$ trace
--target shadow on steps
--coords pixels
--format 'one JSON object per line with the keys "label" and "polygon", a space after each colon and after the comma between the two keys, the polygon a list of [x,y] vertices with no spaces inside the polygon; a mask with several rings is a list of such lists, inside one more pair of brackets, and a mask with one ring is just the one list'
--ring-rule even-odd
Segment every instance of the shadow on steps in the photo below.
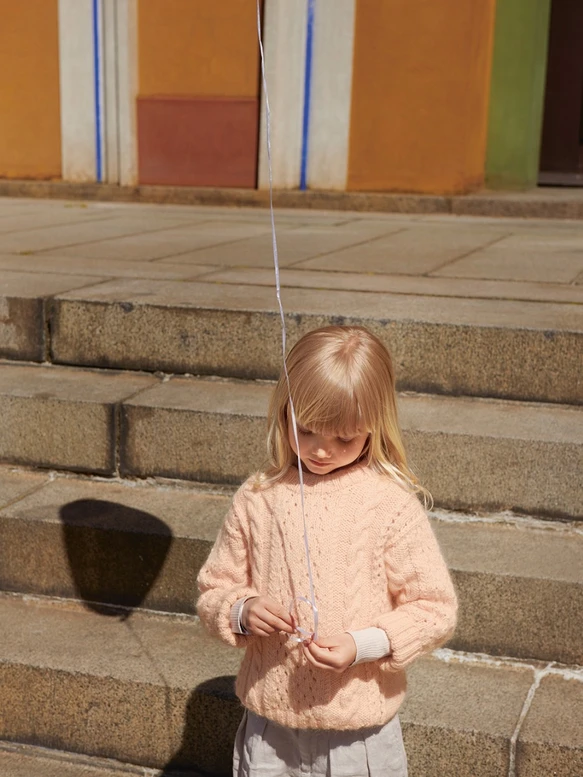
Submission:
{"label": "shadow on steps", "polygon": [[110,605],[129,607],[126,619],[136,607],[141,606],[152,588],[163,566],[172,542],[172,532],[164,522],[150,513],[111,501],[90,499],[81,499],[64,505],[60,510],[63,538],[74,584],[78,595],[89,609],[102,615],[120,617]]}
{"label": "shadow on steps", "polygon": [[232,773],[232,761],[233,745],[237,729],[243,713],[243,709],[234,692],[234,676],[220,676],[202,683],[192,692],[187,705],[182,745],[162,771],[159,777],[194,777],[200,775],[212,775],[216,777],[229,777]]}

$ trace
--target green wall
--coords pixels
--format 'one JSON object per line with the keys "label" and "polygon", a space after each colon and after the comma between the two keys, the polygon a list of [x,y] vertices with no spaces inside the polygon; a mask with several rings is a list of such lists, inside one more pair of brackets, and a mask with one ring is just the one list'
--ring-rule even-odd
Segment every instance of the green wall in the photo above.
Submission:
{"label": "green wall", "polygon": [[491,188],[524,188],[537,185],[544,96],[551,0],[498,0],[496,14],[486,160],[486,185]]}

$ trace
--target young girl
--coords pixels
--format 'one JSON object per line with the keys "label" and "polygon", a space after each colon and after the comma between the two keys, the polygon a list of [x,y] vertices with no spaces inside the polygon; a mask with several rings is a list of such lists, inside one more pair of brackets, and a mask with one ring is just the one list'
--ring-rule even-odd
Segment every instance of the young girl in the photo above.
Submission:
{"label": "young girl", "polygon": [[397,713],[406,693],[405,669],[413,660],[444,642],[454,632],[456,599],[449,574],[417,494],[429,497],[408,467],[397,418],[394,371],[386,347],[365,328],[332,326],[310,332],[297,343],[286,359],[297,427],[309,545],[320,627],[314,636],[315,613],[301,597],[308,598],[311,583],[306,558],[296,442],[285,375],[279,379],[268,411],[268,466],[241,486],[210,556],[199,574],[198,614],[210,632],[232,645],[247,648],[235,688],[246,710],[235,741],[234,777],[309,777],[406,777],[407,767]]}

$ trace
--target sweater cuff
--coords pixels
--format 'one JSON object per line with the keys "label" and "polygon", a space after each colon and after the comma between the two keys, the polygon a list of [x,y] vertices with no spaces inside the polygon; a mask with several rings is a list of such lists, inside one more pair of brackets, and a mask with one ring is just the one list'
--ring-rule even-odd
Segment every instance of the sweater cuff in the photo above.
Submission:
{"label": "sweater cuff", "polygon": [[386,633],[384,630],[376,627],[371,627],[365,629],[349,631],[355,642],[357,651],[355,660],[352,665],[381,659],[389,655],[391,651],[390,642]]}
{"label": "sweater cuff", "polygon": [[236,601],[231,608],[230,615],[230,621],[231,631],[236,634],[244,635],[248,635],[249,633],[243,626],[241,622],[243,606],[248,599],[253,598],[252,596],[246,596]]}

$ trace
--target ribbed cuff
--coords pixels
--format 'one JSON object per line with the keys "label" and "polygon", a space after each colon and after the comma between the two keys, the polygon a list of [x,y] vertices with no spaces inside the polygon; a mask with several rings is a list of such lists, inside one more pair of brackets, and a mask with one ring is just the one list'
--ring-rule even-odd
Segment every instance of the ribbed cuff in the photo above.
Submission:
{"label": "ribbed cuff", "polygon": [[383,618],[383,626],[386,630],[387,636],[390,632],[391,652],[390,664],[394,671],[401,671],[423,652],[424,644],[418,623],[406,612],[402,612],[404,608],[397,608]]}
{"label": "ribbed cuff", "polygon": [[231,608],[230,615],[230,623],[231,631],[236,634],[247,635],[249,632],[243,627],[241,619],[243,607],[246,601],[251,598],[255,598],[252,596],[246,596],[236,601]]}
{"label": "ribbed cuff", "polygon": [[391,651],[390,642],[385,631],[376,627],[372,627],[364,629],[349,632],[355,641],[357,652],[356,657],[352,665],[378,660],[387,656]]}

